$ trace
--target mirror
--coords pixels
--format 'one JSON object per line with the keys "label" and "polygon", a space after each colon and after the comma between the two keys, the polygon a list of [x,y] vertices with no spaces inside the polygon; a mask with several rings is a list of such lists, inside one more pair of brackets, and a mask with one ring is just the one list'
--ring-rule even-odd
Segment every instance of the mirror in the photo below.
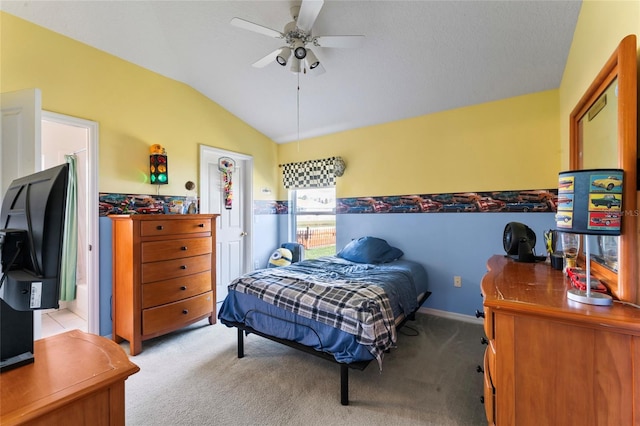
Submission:
{"label": "mirror", "polygon": [[579,152],[582,162],[581,168],[586,169],[611,168],[618,168],[618,155],[619,151],[617,137],[618,95],[618,79],[614,78],[604,92],[589,109],[579,122],[581,148]]}
{"label": "mirror", "polygon": [[[624,179],[621,235],[613,241],[607,241],[607,247],[617,246],[617,262],[604,259],[604,242],[592,236],[589,241],[590,247],[599,247],[591,261],[591,273],[606,283],[614,297],[624,301],[635,303],[638,296],[637,233],[637,134],[637,82],[636,35],[629,35],[623,39],[573,110],[570,117],[570,166],[571,170],[598,168],[619,168],[624,170]],[[583,265],[586,260],[583,254],[581,261]]]}
{"label": "mirror", "polygon": [[[617,135],[618,103],[618,80],[616,76],[606,89],[590,107],[586,114],[579,121],[579,142],[582,147],[578,151],[582,161],[582,168],[587,169],[610,168],[618,168],[618,157],[619,153]],[[593,261],[614,273],[618,273],[618,265],[617,261],[619,237],[583,236],[589,239]],[[584,243],[581,248],[584,257]],[[613,275],[613,279],[617,281],[617,276]]]}

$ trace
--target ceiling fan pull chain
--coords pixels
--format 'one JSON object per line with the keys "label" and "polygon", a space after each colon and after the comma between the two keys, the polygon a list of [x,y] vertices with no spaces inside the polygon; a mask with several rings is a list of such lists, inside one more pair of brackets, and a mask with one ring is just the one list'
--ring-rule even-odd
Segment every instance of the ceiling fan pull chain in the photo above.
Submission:
{"label": "ceiling fan pull chain", "polygon": [[299,85],[300,79],[300,73],[297,73],[297,126],[297,149],[299,153],[299,148],[300,148],[299,144],[300,140],[300,100],[299,102],[300,94],[300,83]]}

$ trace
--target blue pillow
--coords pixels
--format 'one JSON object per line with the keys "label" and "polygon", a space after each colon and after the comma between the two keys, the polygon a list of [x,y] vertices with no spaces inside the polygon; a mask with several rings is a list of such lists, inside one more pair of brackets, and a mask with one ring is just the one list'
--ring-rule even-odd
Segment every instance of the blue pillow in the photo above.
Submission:
{"label": "blue pillow", "polygon": [[370,264],[385,263],[399,259],[404,254],[400,249],[391,246],[384,240],[379,238],[367,236],[353,240],[344,247],[336,256],[353,262]]}

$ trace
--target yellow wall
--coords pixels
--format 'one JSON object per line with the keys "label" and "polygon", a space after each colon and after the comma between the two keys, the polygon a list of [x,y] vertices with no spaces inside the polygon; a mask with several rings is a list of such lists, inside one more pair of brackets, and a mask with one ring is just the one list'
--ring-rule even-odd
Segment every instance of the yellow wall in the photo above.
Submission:
{"label": "yellow wall", "polygon": [[278,188],[277,199],[286,199],[276,164],[340,155],[347,161],[347,172],[338,181],[338,197],[416,193],[500,190],[555,187],[558,171],[568,166],[568,119],[570,111],[623,36],[640,30],[640,1],[592,1],[586,0],[583,5],[560,89],[507,99],[281,145],[276,144],[191,88],[187,86],[0,11],[0,93],[37,86],[43,92],[43,109],[97,121],[100,125],[100,191],[146,193],[151,187],[146,183],[148,146],[155,143],[163,145],[169,153],[171,183],[161,190],[162,194],[181,195],[187,180],[198,181],[198,143],[253,155],[255,164],[254,185],[256,198],[265,198],[258,188]]}
{"label": "yellow wall", "polygon": [[[275,187],[278,179],[276,164],[277,148],[275,143],[190,87],[68,38],[5,13],[0,12],[0,93],[36,87],[41,89],[43,109],[99,122],[99,188],[100,192],[155,193],[155,187],[148,184],[149,146],[158,143],[167,149],[169,161],[169,184],[160,188],[160,195],[185,195],[185,181],[198,182],[199,143],[254,156],[254,188]],[[254,198],[264,197],[257,189]]]}
{"label": "yellow wall", "polygon": [[[402,194],[547,188],[556,187],[559,158],[559,107],[557,90],[542,92],[354,130],[292,143],[279,145],[279,161],[284,163],[336,156],[342,156],[347,165],[346,173],[337,182],[337,197],[392,195]],[[281,187],[280,198],[287,199]]]}
{"label": "yellow wall", "polygon": [[[630,34],[640,35],[640,1],[601,1],[583,0],[582,6],[559,92],[561,121],[561,168],[566,169],[569,164],[569,116],[575,106],[623,38]],[[637,296],[640,302],[640,289]],[[637,281],[640,287],[640,276]],[[640,238],[640,228],[637,236]],[[640,263],[640,252],[638,258]]]}
{"label": "yellow wall", "polygon": [[640,34],[640,1],[602,1],[584,0],[581,9],[573,40],[559,91],[561,126],[561,159],[560,168],[564,170],[569,166],[569,121],[570,113],[623,38],[630,34]]}
{"label": "yellow wall", "polygon": [[[338,179],[337,192],[339,197],[420,193],[536,188],[553,188],[557,183],[557,173],[568,168],[569,113],[624,36],[640,32],[640,1],[584,0],[561,85],[559,89],[419,117],[278,146],[278,158],[281,163],[342,155],[348,165],[345,175]],[[280,183],[279,199],[287,199]]]}

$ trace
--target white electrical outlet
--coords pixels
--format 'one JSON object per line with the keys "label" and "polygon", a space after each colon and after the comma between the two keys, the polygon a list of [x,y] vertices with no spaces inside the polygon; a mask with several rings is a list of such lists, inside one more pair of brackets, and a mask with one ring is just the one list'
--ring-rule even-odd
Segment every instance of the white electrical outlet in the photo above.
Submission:
{"label": "white electrical outlet", "polygon": [[462,285],[462,281],[461,276],[454,276],[454,286],[457,287],[461,287]]}

